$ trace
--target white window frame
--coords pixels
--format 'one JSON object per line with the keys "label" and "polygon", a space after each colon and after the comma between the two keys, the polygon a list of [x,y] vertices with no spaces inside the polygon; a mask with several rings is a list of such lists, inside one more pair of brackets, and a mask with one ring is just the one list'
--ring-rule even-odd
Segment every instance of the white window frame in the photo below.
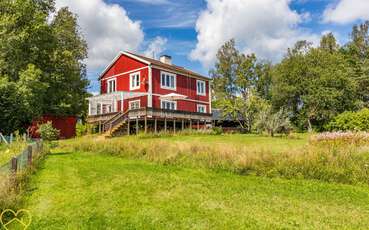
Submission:
{"label": "white window frame", "polygon": [[[175,90],[176,90],[177,81],[176,80],[177,75],[175,74],[163,71],[161,71],[160,74],[160,86],[162,89]],[[169,76],[169,78],[173,77],[173,87],[169,86],[167,86],[167,76]],[[163,73],[165,75],[164,82],[163,81],[163,76],[162,78]],[[171,85],[170,82],[169,85]]]}
{"label": "white window frame", "polygon": [[171,110],[172,109],[164,108],[163,103],[163,102],[166,103],[173,103],[174,105],[174,110],[177,110],[177,102],[176,101],[164,100],[160,100],[160,103],[161,109]]}
{"label": "white window frame", "polygon": [[[207,110],[206,105],[201,104],[197,104],[197,112],[199,113],[207,113]],[[205,110],[202,112],[200,111],[200,108],[203,108]]]}
{"label": "white window frame", "polygon": [[[206,96],[206,82],[202,80],[196,80],[196,89],[197,95]],[[199,86],[199,83],[203,84],[204,88],[203,87],[203,92],[200,92],[199,89],[201,89],[197,86]]]}
{"label": "white window frame", "polygon": [[[116,92],[117,85],[116,82],[116,78],[114,78],[107,80],[107,81],[106,85],[107,83],[107,91],[106,89],[107,93],[111,93]],[[114,87],[113,92],[110,88],[110,83],[113,82],[114,82]]]}
{"label": "white window frame", "polygon": [[138,108],[134,108],[134,109],[138,109],[141,108],[140,104],[140,100],[132,100],[134,101],[129,101],[129,110],[133,109],[132,108],[132,104],[135,103],[139,102],[138,103]]}
{"label": "white window frame", "polygon": [[[140,72],[133,72],[135,73],[131,73],[129,76],[129,86],[130,90],[135,90],[140,89],[140,84],[141,84],[140,80],[141,82]],[[133,80],[136,84],[137,83],[137,79],[133,79],[133,77],[137,76],[138,74],[138,85],[132,86]]]}

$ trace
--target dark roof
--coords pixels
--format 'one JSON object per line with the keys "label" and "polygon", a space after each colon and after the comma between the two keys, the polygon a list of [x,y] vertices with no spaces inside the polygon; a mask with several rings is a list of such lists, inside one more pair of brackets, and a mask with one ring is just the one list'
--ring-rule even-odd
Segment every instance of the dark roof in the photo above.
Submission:
{"label": "dark roof", "polygon": [[154,65],[162,68],[178,72],[185,75],[188,75],[200,78],[204,78],[205,79],[210,80],[210,78],[197,73],[190,70],[186,69],[183,67],[178,66],[171,64],[166,64],[158,60],[133,53],[129,52],[125,52],[130,54],[146,61],[149,62]]}

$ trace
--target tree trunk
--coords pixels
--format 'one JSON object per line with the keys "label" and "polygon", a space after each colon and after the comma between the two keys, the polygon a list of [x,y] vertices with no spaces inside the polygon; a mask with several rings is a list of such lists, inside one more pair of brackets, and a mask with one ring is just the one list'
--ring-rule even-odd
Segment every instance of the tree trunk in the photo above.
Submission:
{"label": "tree trunk", "polygon": [[312,125],[309,117],[308,120],[308,131],[309,133],[312,132]]}

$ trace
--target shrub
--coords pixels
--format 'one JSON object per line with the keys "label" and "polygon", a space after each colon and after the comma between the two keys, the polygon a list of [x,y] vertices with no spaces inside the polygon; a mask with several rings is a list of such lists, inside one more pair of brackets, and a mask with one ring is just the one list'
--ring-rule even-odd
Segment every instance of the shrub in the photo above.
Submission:
{"label": "shrub", "polygon": [[275,133],[288,133],[291,131],[292,127],[289,119],[287,115],[283,109],[281,109],[277,112],[273,114],[271,107],[268,107],[260,112],[256,123],[256,127],[259,132],[266,132],[271,136],[273,137]]}
{"label": "shrub", "polygon": [[219,135],[223,134],[223,128],[221,127],[213,127],[212,130],[215,135]]}
{"label": "shrub", "polygon": [[356,112],[352,112],[348,111],[341,114],[340,114],[333,119],[325,128],[330,131],[369,131],[369,108],[365,108],[361,110]]}
{"label": "shrub", "polygon": [[81,137],[88,134],[92,134],[93,132],[94,127],[88,124],[86,124],[78,123],[76,126],[76,135],[77,137]]}
{"label": "shrub", "polygon": [[44,124],[42,124],[40,125],[38,131],[42,139],[46,141],[50,141],[57,140],[59,137],[60,131],[52,126],[52,122],[48,122]]}

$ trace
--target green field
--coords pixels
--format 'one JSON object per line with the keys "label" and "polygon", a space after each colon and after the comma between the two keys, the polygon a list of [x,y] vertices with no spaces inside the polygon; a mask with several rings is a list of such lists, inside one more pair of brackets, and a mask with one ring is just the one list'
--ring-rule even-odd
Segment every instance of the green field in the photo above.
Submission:
{"label": "green field", "polygon": [[[311,180],[270,178],[251,176],[243,176],[225,171],[175,165],[160,164],[145,160],[99,153],[69,152],[60,148],[48,156],[38,172],[31,179],[24,205],[33,215],[32,229],[292,229],[366,229],[369,225],[369,187],[365,185],[360,186],[338,184]],[[266,147],[280,145],[279,150],[295,147],[304,147],[307,138],[294,140],[240,135],[232,136],[200,136],[167,137],[170,141],[221,142],[233,144],[258,145]],[[150,138],[141,141],[156,141]],[[125,141],[122,137],[119,141]]]}

